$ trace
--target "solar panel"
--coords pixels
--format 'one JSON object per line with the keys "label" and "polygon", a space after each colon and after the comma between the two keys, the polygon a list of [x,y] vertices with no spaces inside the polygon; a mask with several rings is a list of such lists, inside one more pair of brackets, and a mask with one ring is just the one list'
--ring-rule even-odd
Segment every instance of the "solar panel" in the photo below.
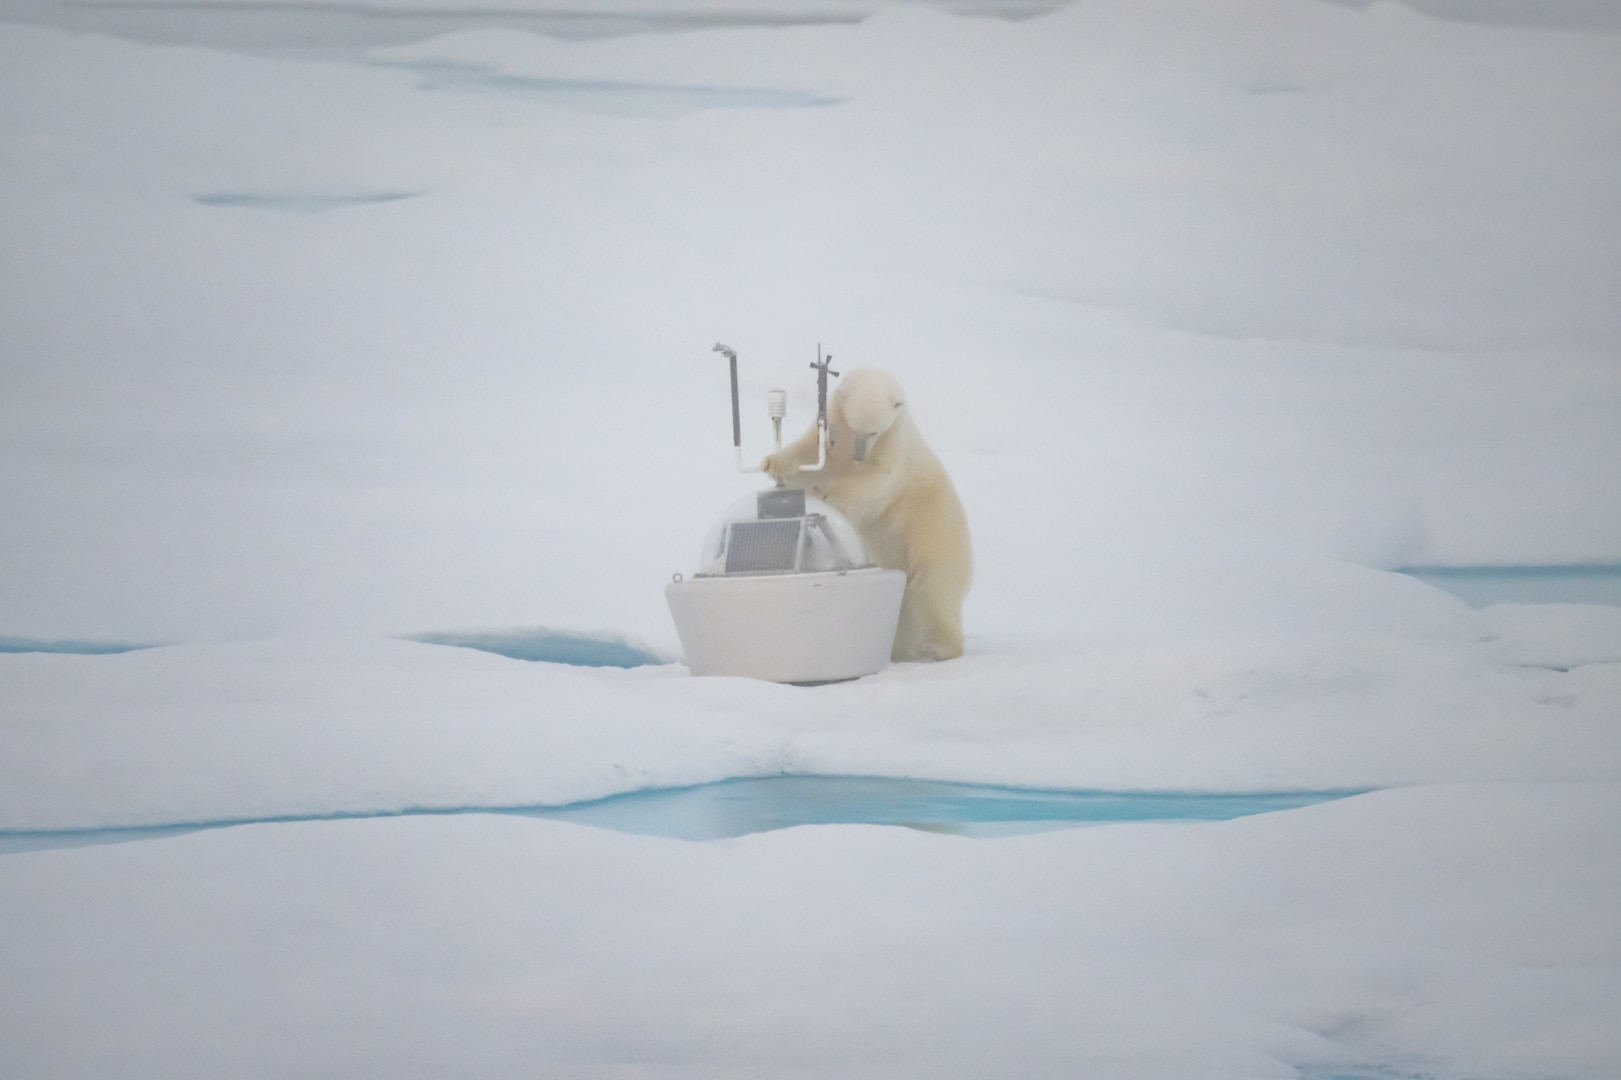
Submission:
{"label": "solar panel", "polygon": [[793,519],[733,522],[728,529],[725,573],[753,573],[792,572],[798,568],[802,519]]}

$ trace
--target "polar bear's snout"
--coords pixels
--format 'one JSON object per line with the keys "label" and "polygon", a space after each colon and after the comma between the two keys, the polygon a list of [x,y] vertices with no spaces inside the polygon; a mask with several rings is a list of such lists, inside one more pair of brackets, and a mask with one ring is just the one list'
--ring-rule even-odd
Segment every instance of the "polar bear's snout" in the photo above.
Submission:
{"label": "polar bear's snout", "polygon": [[[855,462],[864,462],[878,438],[886,432],[883,430],[858,432],[853,435],[852,456]],[[886,423],[885,430],[890,426]],[[897,404],[896,411],[900,408]]]}
{"label": "polar bear's snout", "polygon": [[851,436],[853,461],[864,462],[871,452],[874,442],[892,427],[905,405],[905,398],[897,381],[887,373],[874,369],[858,369],[850,372],[836,393],[838,410]]}
{"label": "polar bear's snout", "polygon": [[[864,462],[873,444],[880,434],[876,432],[868,432],[863,434],[856,434],[852,436],[852,460],[858,463]],[[841,436],[839,425],[831,424],[828,430],[828,445],[832,447],[837,446]]]}

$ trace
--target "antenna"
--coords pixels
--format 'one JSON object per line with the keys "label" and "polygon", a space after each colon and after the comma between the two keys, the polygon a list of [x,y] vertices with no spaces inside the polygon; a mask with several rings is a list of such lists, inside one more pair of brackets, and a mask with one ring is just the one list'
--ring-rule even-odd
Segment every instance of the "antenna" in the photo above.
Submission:
{"label": "antenna", "polygon": [[839,373],[830,369],[831,355],[823,356],[820,343],[818,343],[817,350],[818,360],[810,366],[818,372],[818,413],[817,420],[818,442],[818,456],[815,465],[808,464],[799,466],[799,471],[817,472],[824,469],[827,461],[828,438],[829,430],[827,416],[827,384],[829,375],[838,376]]}
{"label": "antenna", "polygon": [[818,372],[818,425],[825,430],[827,422],[827,391],[829,374],[836,377],[841,373],[829,369],[833,358],[830,354],[824,357],[822,353],[820,342],[817,348],[818,361],[809,366]]}

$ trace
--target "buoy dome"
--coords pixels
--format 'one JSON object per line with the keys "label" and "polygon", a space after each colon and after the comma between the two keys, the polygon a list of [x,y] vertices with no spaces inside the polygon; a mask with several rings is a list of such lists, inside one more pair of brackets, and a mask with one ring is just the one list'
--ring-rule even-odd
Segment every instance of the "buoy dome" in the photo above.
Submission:
{"label": "buoy dome", "polygon": [[712,525],[700,551],[697,572],[700,577],[757,573],[820,572],[855,569],[871,565],[855,526],[842,513],[805,492],[792,489],[769,489],[742,497],[728,506]]}

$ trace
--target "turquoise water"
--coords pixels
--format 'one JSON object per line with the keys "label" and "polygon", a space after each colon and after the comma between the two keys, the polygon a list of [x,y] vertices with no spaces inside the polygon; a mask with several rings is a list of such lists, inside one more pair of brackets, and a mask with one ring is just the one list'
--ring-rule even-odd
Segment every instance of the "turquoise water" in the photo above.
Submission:
{"label": "turquoise water", "polygon": [[41,639],[21,637],[0,637],[0,653],[49,653],[91,655],[104,655],[128,652],[157,647],[155,643],[136,643],[66,639]]}
{"label": "turquoise water", "polygon": [[839,104],[840,98],[803,90],[760,86],[674,85],[620,81],[553,78],[502,73],[480,65],[442,62],[389,62],[375,65],[411,71],[419,77],[418,89],[434,92],[499,94],[545,99],[551,102],[592,111],[641,116],[674,116],[701,109],[750,108],[804,108]]}
{"label": "turquoise water", "polygon": [[375,814],[349,813],[167,823],[141,827],[61,830],[0,830],[0,853],[156,839],[202,829],[306,821],[480,813],[496,813],[541,818],[631,833],[697,841],[723,839],[796,826],[832,824],[873,824],[984,838],[1023,834],[1067,827],[1133,822],[1215,821],[1296,808],[1359,793],[1352,791],[1239,793],[1118,792],[1023,789],[885,777],[781,776],[730,780],[684,788],[644,790],[564,806],[448,807]]}
{"label": "turquoise water", "polygon": [[[1297,1080],[1441,1080],[1441,1074],[1425,1071],[1414,1071],[1388,1066],[1299,1066],[1297,1070]],[[1468,1080],[1463,1077],[1456,1077],[1455,1080]]]}
{"label": "turquoise water", "polygon": [[1074,791],[1012,788],[881,777],[784,776],[733,780],[687,788],[640,791],[570,806],[522,811],[533,816],[631,832],[693,840],[721,839],[788,827],[825,824],[876,824],[979,837],[993,837],[1084,825],[1153,821],[1215,821],[1310,805],[1354,792],[1200,793]]}
{"label": "turquoise water", "polygon": [[223,822],[211,824],[203,824],[92,829],[50,830],[0,830],[0,855],[27,851],[60,849],[157,839],[247,822]]}
{"label": "turquoise water", "polygon": [[[626,668],[665,663],[666,659],[633,644],[620,635],[572,633],[541,628],[521,628],[495,631],[435,632],[409,636],[405,640],[485,651],[519,660],[552,662],[577,666]],[[75,639],[47,639],[0,636],[0,653],[50,653],[88,655],[110,655],[159,647],[160,643],[140,643]]]}
{"label": "turquoise water", "polygon": [[201,192],[192,196],[192,201],[204,206],[240,209],[276,211],[290,213],[314,213],[343,208],[401,201],[419,197],[419,192],[359,192],[345,193],[250,191]]}
{"label": "turquoise water", "polygon": [[[323,59],[360,60],[374,47],[411,43],[470,28],[504,28],[568,40],[591,40],[630,34],[675,33],[701,28],[847,24],[859,21],[881,4],[803,3],[782,6],[752,5],[733,10],[675,3],[627,8],[579,3],[548,10],[428,5],[418,9],[350,4],[315,5],[286,0],[242,4],[204,0],[182,4],[153,2],[91,3],[69,0],[0,0],[0,19],[82,33],[97,33],[155,45],[196,45],[261,55]],[[1621,31],[1621,12],[1605,2],[1483,2],[1479,0],[1408,0],[1409,6],[1439,18],[1503,25],[1532,25],[1578,30]],[[934,5],[959,13],[1022,19],[1059,7],[1064,0],[937,0]],[[1336,0],[1363,7],[1367,0]]]}
{"label": "turquoise water", "polygon": [[86,33],[103,34],[155,45],[194,45],[260,55],[333,60],[361,60],[369,49],[418,42],[449,33],[477,28],[505,28],[567,40],[587,40],[641,33],[669,33],[709,27],[856,23],[864,13],[835,4],[820,12],[812,4],[778,13],[762,6],[740,11],[685,9],[680,5],[644,5],[632,10],[594,9],[590,3],[573,4],[556,11],[468,7],[464,8],[425,7],[420,10],[352,4],[319,5],[295,2],[231,3],[206,0],[181,5],[155,2],[79,3],[68,0],[0,0],[0,19]]}
{"label": "turquoise water", "polygon": [[521,628],[506,630],[421,633],[409,636],[404,640],[478,650],[526,661],[561,663],[575,666],[628,668],[664,663],[664,659],[647,650],[634,645],[621,636],[607,633],[595,634],[573,633],[542,628]]}
{"label": "turquoise water", "polygon": [[1472,606],[1479,607],[1497,603],[1584,603],[1621,605],[1621,563],[1600,563],[1577,565],[1511,565],[1464,567],[1406,567],[1399,571],[1456,596]]}

